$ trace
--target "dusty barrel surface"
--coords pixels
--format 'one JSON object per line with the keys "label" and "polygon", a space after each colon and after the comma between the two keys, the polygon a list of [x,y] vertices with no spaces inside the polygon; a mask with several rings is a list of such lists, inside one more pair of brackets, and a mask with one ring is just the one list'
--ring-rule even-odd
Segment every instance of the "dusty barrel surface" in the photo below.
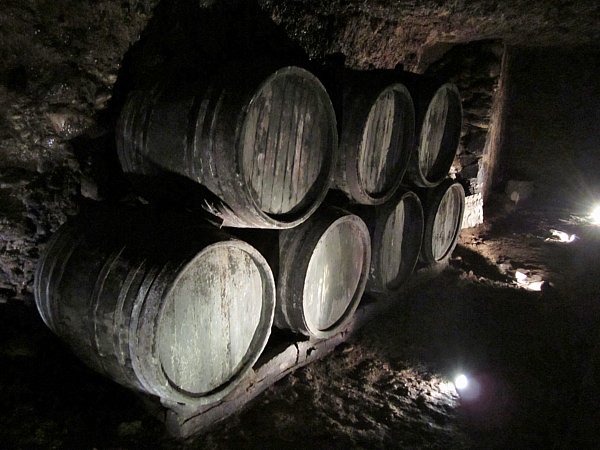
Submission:
{"label": "dusty barrel surface", "polygon": [[457,243],[461,228],[465,205],[465,191],[461,184],[450,179],[448,179],[437,187],[425,193],[423,200],[423,206],[425,214],[425,225],[420,257],[424,262],[431,263],[441,262],[450,256]]}
{"label": "dusty barrel surface", "polygon": [[280,242],[279,271],[275,317],[276,326],[314,337],[321,338],[333,335],[341,329],[357,308],[364,290],[367,279],[371,254],[370,241],[367,227],[359,217],[341,209],[331,207],[322,209],[302,225],[292,230],[285,230],[280,233]]}
{"label": "dusty barrel surface", "polygon": [[406,87],[399,83],[385,84],[366,73],[350,82],[350,86],[344,94],[342,107],[343,113],[340,138],[340,153],[335,172],[335,185],[355,202],[369,205],[382,204],[391,197],[399,186],[405,173],[414,142],[415,114],[411,95]]}
{"label": "dusty barrel surface", "polygon": [[150,92],[132,92],[122,111],[117,129],[117,146],[122,167],[144,191],[149,183],[145,178],[161,174],[193,181],[205,187],[220,200],[207,199],[205,208],[222,221],[225,227],[290,228],[299,224],[312,214],[322,201],[330,186],[337,150],[337,135],[335,115],[329,96],[317,78],[302,68],[291,66],[274,71],[231,65],[218,74],[187,85],[174,80],[163,82]]}
{"label": "dusty barrel surface", "polygon": [[175,226],[171,233],[164,226],[148,233],[148,227],[130,221],[122,232],[106,231],[120,227],[124,222],[75,220],[61,227],[50,242],[38,265],[35,280],[35,296],[38,309],[44,321],[88,365],[123,385],[175,402],[206,404],[219,400],[236,386],[251,369],[267,342],[273,319],[275,292],[273,276],[265,260],[253,247],[211,228],[194,229],[194,235],[202,234],[199,238],[186,238],[186,243],[179,243],[182,235],[191,235],[192,230]]}
{"label": "dusty barrel surface", "polygon": [[415,149],[408,166],[407,177],[410,182],[418,187],[434,187],[443,181],[447,176],[455,156],[460,139],[462,124],[462,106],[459,92],[455,85],[448,83],[433,88],[426,82],[418,82],[413,84],[412,92],[415,99],[415,105],[417,121],[417,133]]}
{"label": "dusty barrel surface", "polygon": [[365,291],[377,295],[392,295],[398,292],[409,277],[418,261],[423,233],[424,219],[421,203],[417,195],[413,192],[402,188],[391,201],[376,208],[369,208],[365,207],[353,209],[366,223],[371,234],[372,254],[369,276]]}

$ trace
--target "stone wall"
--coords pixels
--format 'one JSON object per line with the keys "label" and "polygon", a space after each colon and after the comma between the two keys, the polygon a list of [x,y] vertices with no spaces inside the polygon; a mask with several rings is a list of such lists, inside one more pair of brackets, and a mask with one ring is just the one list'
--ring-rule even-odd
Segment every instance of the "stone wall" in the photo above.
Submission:
{"label": "stone wall", "polygon": [[54,230],[90,196],[98,198],[98,192],[90,172],[91,161],[106,149],[84,144],[104,133],[111,126],[105,119],[123,58],[132,42],[137,38],[151,16],[155,2],[150,0],[98,1],[55,0],[51,1],[6,1],[0,11],[0,129],[0,302],[13,298],[27,298],[31,293],[34,269],[40,250]]}

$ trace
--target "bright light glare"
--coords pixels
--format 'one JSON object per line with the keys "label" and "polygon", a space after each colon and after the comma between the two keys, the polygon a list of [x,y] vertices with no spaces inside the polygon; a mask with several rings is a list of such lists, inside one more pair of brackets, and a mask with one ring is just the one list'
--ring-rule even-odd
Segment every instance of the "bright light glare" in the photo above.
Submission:
{"label": "bright light glare", "polygon": [[526,283],[527,281],[527,275],[524,273],[518,270],[515,272],[515,276],[518,283]]}
{"label": "bright light glare", "polygon": [[517,284],[518,285],[526,289],[533,291],[541,291],[544,284],[544,282],[539,275],[532,275],[531,277],[524,273],[519,270],[515,271],[515,276]]}
{"label": "bright light glare", "polygon": [[526,288],[533,291],[541,291],[544,283],[544,281],[534,281],[536,282],[532,282],[526,285]]}
{"label": "bright light glare", "polygon": [[596,204],[598,205],[595,205],[590,214],[590,218],[592,223],[596,225],[600,225],[600,204]]}
{"label": "bright light glare", "polygon": [[457,388],[455,389],[462,390],[467,388],[469,383],[468,379],[464,374],[460,374],[455,378],[454,383],[456,387]]}
{"label": "bright light glare", "polygon": [[569,243],[573,242],[578,237],[574,234],[569,234],[565,232],[559,230],[553,229],[549,229],[550,233],[552,234],[553,238],[549,238],[545,240],[548,241],[556,241],[560,242]]}

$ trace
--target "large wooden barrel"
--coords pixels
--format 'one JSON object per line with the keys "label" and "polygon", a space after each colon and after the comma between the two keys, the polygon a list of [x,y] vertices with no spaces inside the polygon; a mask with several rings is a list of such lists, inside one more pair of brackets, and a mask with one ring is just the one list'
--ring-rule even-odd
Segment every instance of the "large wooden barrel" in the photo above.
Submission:
{"label": "large wooden barrel", "polygon": [[368,227],[371,235],[372,253],[369,276],[365,291],[376,297],[388,297],[397,294],[411,274],[418,260],[422,241],[424,221],[422,206],[418,196],[413,192],[402,188],[391,201],[376,208],[362,207],[351,209],[364,220]]}
{"label": "large wooden barrel", "polygon": [[423,199],[423,206],[425,214],[425,225],[420,257],[425,263],[437,263],[449,258],[457,243],[461,228],[465,205],[465,192],[461,184],[450,179],[448,179],[435,188],[425,191]]}
{"label": "large wooden barrel", "polygon": [[322,338],[330,336],[338,332],[351,317],[360,302],[367,279],[371,254],[370,240],[367,227],[359,217],[341,209],[331,207],[322,209],[296,229],[280,231],[280,241],[279,270],[275,319],[275,326],[304,334],[311,337]]}
{"label": "large wooden barrel", "polygon": [[382,204],[392,197],[402,181],[414,143],[415,113],[411,96],[407,88],[401,83],[382,84],[375,73],[373,77],[367,72],[359,76],[354,76],[343,96],[339,160],[335,172],[335,185],[356,203],[370,205]]}
{"label": "large wooden barrel", "polygon": [[407,170],[407,178],[410,183],[420,187],[433,187],[439,184],[447,177],[456,153],[460,139],[462,124],[462,106],[459,92],[455,85],[448,83],[431,86],[432,82],[424,80],[412,83],[411,91],[415,100],[417,131],[416,145]]}
{"label": "large wooden barrel", "polygon": [[[212,77],[207,77],[190,85],[175,79],[165,81],[149,92],[133,92],[123,109],[117,128],[117,148],[122,167],[137,187],[147,193],[160,189],[164,179],[198,183],[214,194],[203,199],[205,209],[217,217],[224,227],[291,228],[302,222],[313,213],[322,201],[330,185],[337,152],[337,135],[335,114],[327,93],[319,80],[303,68],[289,66],[272,72],[262,68],[231,65]],[[177,196],[177,200],[185,203],[192,190],[187,186]]]}
{"label": "large wooden barrel", "polygon": [[272,272],[263,257],[247,243],[234,239],[211,227],[187,228],[171,221],[168,227],[149,222],[143,225],[126,217],[119,220],[107,220],[94,216],[93,220],[77,220],[60,228],[49,243],[38,265],[35,278],[35,296],[38,309],[44,321],[86,364],[123,385],[175,402],[206,404],[219,400],[234,388],[252,368],[267,342],[272,324],[275,300],[275,288]]}

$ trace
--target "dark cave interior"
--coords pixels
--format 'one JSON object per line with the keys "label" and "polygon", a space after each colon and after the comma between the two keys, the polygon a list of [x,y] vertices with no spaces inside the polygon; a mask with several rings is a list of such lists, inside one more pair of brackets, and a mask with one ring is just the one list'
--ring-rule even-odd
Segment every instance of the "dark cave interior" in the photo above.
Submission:
{"label": "dark cave interior", "polygon": [[[600,3],[592,1],[426,1],[156,0],[5,0],[0,11],[0,262],[0,447],[5,448],[503,448],[598,448],[600,414],[600,219],[590,215],[600,198]],[[420,262],[413,280],[393,300],[365,295],[360,306],[390,303],[348,338],[341,338],[318,360],[290,372],[220,422],[182,441],[167,432],[168,414],[157,400],[128,389],[89,369],[47,328],[35,307],[34,270],[54,234],[71,216],[93,217],[100,210],[148,210],[170,221],[170,238],[151,232],[135,244],[166,256],[190,245],[193,229],[171,223],[206,204],[221,205],[214,189],[179,178],[134,178],[124,173],[118,156],[119,116],[132,92],[152,92],[159,85],[182,105],[190,88],[209,76],[240,87],[257,72],[285,66],[300,66],[319,78],[331,99],[340,137],[346,112],[342,107],[349,72],[387,79],[401,73],[455,84],[463,107],[460,140],[449,174],[466,192],[462,229],[455,251],[439,265]],[[273,250],[279,231],[235,230],[223,229],[254,245],[272,266],[288,260]],[[313,341],[273,327],[263,360],[288,345],[314,350]],[[340,190],[329,190],[324,204],[353,208]],[[457,389],[454,378],[461,372],[469,377],[469,388]],[[119,239],[131,231],[121,223]],[[408,186],[420,194],[425,188]]]}

